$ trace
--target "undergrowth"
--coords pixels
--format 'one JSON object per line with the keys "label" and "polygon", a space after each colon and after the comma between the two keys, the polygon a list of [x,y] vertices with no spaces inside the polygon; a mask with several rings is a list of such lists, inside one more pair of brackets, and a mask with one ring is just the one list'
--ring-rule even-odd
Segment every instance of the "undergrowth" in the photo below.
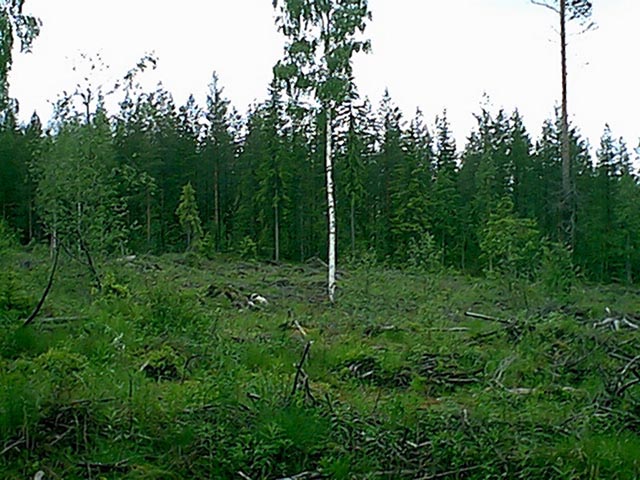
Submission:
{"label": "undergrowth", "polygon": [[[103,291],[91,291],[89,276],[80,266],[63,259],[55,286],[41,316],[29,328],[20,325],[39,295],[48,270],[47,254],[4,250],[0,280],[0,473],[6,479],[32,478],[39,470],[48,478],[132,479],[231,478],[431,479],[446,478],[634,479],[640,477],[640,367],[637,355],[640,345],[637,330],[596,328],[607,307],[635,322],[640,295],[629,289],[551,282],[541,284],[472,278],[433,269],[389,270],[364,261],[341,272],[340,296],[335,307],[324,301],[324,271],[311,265],[270,265],[242,258],[182,256],[146,257],[106,264]],[[268,305],[250,305],[254,292],[268,299]],[[563,289],[557,297],[548,293],[551,285]],[[468,310],[490,318],[467,317]]]}

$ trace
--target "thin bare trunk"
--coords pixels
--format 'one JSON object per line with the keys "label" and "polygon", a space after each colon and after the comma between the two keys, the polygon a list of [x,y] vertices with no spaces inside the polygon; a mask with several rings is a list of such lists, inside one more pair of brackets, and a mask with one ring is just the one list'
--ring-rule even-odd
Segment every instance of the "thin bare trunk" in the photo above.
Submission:
{"label": "thin bare trunk", "polygon": [[275,262],[280,262],[280,246],[279,231],[280,227],[279,222],[279,206],[277,202],[274,208],[274,231],[275,247],[274,258]]}
{"label": "thin bare trunk", "polygon": [[147,247],[150,247],[151,241],[151,196],[149,190],[147,190],[146,197],[146,233]]}
{"label": "thin bare trunk", "polygon": [[574,216],[573,193],[571,173],[571,161],[569,139],[568,124],[567,59],[566,18],[566,0],[560,0],[560,21],[561,55],[562,87],[561,126],[561,146],[562,168],[562,198],[561,211],[563,225],[562,228],[565,240],[572,248],[574,244],[574,225],[575,221]]}
{"label": "thin bare trunk", "polygon": [[463,233],[462,237],[461,248],[461,269],[464,273],[466,266],[466,233]]}
{"label": "thin bare trunk", "polygon": [[350,213],[351,247],[351,251],[352,257],[355,257],[355,236],[356,238],[355,231],[355,198],[353,197],[351,198]]}
{"label": "thin bare trunk", "polygon": [[333,175],[332,150],[332,107],[329,105],[326,112],[326,149],[325,153],[326,171],[327,212],[328,216],[328,295],[331,303],[335,303],[336,277],[336,229],[335,206]]}
{"label": "thin bare trunk", "polygon": [[166,245],[165,238],[165,231],[166,227],[165,222],[165,196],[164,189],[161,189],[160,194],[160,212],[162,212],[160,216],[160,241],[161,249],[164,250]]}
{"label": "thin bare trunk", "polygon": [[79,245],[82,252],[85,256],[88,268],[94,277],[96,284],[97,290],[102,290],[102,284],[100,276],[94,263],[93,258],[85,241],[81,233],[80,228],[77,231],[79,241]]}
{"label": "thin bare trunk", "polygon": [[625,241],[625,248],[626,252],[625,259],[625,265],[627,285],[631,285],[633,282],[633,273],[631,259],[631,240],[630,235],[627,231]]}
{"label": "thin bare trunk", "polygon": [[57,227],[57,216],[55,212],[54,213],[53,226],[52,230],[51,239],[50,254],[52,258],[53,258],[58,248]]}
{"label": "thin bare trunk", "polygon": [[304,219],[303,214],[304,212],[302,206],[300,206],[299,219],[300,219],[299,224],[300,246],[300,261],[304,261],[305,259],[305,249],[304,234],[305,236],[304,227]]}
{"label": "thin bare trunk", "polygon": [[30,243],[34,236],[34,231],[33,224],[34,226],[33,217],[33,201],[30,194],[28,202],[28,238]]}
{"label": "thin bare trunk", "polygon": [[219,249],[221,238],[220,216],[219,195],[219,167],[217,159],[214,164],[214,222],[216,245],[216,249]]}

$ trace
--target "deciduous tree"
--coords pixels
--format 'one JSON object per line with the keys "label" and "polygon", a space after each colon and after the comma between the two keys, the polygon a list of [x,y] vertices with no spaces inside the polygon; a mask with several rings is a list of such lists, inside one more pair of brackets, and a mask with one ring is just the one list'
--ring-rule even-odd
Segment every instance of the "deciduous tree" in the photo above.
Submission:
{"label": "deciduous tree", "polygon": [[369,50],[369,42],[361,38],[371,14],[369,10],[367,0],[273,0],[273,5],[278,11],[277,23],[280,30],[288,39],[285,49],[285,58],[276,65],[275,72],[288,85],[290,92],[294,89],[311,91],[322,106],[326,119],[325,149],[328,232],[328,295],[331,302],[335,301],[336,279],[336,207],[334,194],[332,137],[333,133],[333,117],[336,107],[346,98],[352,78],[351,60],[354,53]]}

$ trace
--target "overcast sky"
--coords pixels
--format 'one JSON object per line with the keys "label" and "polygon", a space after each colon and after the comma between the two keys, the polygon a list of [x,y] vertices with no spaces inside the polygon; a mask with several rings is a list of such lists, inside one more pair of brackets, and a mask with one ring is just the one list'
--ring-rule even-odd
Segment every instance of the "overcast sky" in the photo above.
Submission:
{"label": "overcast sky", "polygon": [[[544,119],[551,117],[560,97],[559,57],[555,15],[547,9],[531,5],[529,0],[368,0],[375,19],[366,31],[373,44],[373,54],[355,59],[356,79],[361,92],[377,104],[386,86],[408,119],[419,106],[429,122],[446,107],[460,147],[475,124],[473,113],[478,113],[484,92],[488,95],[494,108],[519,109],[533,138],[537,137]],[[28,119],[35,109],[45,121],[51,112],[48,100],[54,100],[63,89],[73,89],[76,80],[72,68],[80,53],[100,53],[113,78],[121,76],[145,53],[154,51],[159,58],[158,68],[146,81],[151,87],[161,80],[180,105],[193,92],[202,103],[213,70],[217,71],[228,98],[243,113],[251,102],[264,99],[274,64],[282,55],[283,39],[274,27],[272,0],[26,0],[26,10],[40,17],[44,26],[31,54],[16,57],[11,78],[11,94],[20,101],[22,119]],[[640,0],[595,0],[594,18],[599,29],[570,39],[570,116],[595,146],[608,121],[616,136],[624,136],[632,149],[637,146],[640,135],[640,65],[637,58],[640,45]]]}

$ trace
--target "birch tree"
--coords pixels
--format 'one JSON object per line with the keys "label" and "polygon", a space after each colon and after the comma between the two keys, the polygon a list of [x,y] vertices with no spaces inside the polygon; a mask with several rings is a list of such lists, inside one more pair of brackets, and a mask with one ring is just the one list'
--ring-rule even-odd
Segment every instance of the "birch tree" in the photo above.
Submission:
{"label": "birch tree", "polygon": [[4,116],[6,109],[10,106],[8,77],[12,64],[12,57],[15,38],[20,40],[20,50],[23,52],[29,52],[33,42],[40,32],[40,20],[23,12],[24,0],[0,0],[0,117],[4,122]]}
{"label": "birch tree", "polygon": [[275,66],[275,75],[285,82],[289,91],[311,93],[320,104],[325,114],[325,173],[328,225],[328,295],[331,302],[335,302],[336,278],[336,205],[334,192],[332,140],[335,108],[347,97],[352,79],[352,58],[354,53],[370,51],[370,42],[361,37],[371,16],[367,0],[273,0],[273,5],[277,12],[277,27],[287,38],[284,59]]}

